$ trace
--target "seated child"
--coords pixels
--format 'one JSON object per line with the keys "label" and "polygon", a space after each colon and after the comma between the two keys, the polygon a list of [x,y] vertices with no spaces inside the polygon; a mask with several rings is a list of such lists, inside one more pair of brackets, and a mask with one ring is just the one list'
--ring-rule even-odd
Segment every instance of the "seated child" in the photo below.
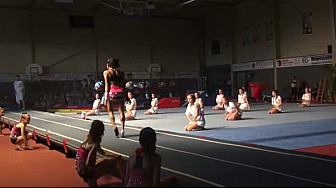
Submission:
{"label": "seated child", "polygon": [[145,115],[156,114],[158,113],[158,100],[156,96],[157,95],[153,93],[152,95],[151,108],[146,111],[145,110]]}
{"label": "seated child", "polygon": [[92,110],[86,114],[87,116],[94,115],[99,115],[100,111],[99,113],[100,104],[100,100],[101,102],[100,97],[98,93],[94,96],[96,97],[95,101],[94,101],[92,106]]}
{"label": "seated child", "polygon": [[282,100],[280,96],[278,94],[277,90],[273,90],[272,93],[272,103],[271,103],[273,107],[267,112],[270,114],[278,113],[282,111]]}
{"label": "seated child", "polygon": [[223,101],[224,103],[223,108],[225,112],[225,119],[229,121],[237,120],[241,119],[242,113],[242,112],[233,102],[229,102],[228,98],[226,97],[225,96]]}
{"label": "seated child", "polygon": [[126,108],[126,112],[125,116],[126,120],[134,120],[136,116],[137,112],[136,110],[137,104],[136,100],[137,99],[133,98],[133,94],[130,92],[128,92],[128,99],[125,104]]}
{"label": "seated child", "polygon": [[302,98],[302,102],[299,106],[300,108],[309,107],[311,106],[311,103],[312,95],[309,91],[308,87],[306,87],[305,90],[305,94],[303,94]]}

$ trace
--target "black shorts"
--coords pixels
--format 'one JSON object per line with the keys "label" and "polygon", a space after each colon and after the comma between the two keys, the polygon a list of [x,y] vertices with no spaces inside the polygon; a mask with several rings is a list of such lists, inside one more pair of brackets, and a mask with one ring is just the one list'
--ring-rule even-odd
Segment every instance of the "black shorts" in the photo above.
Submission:
{"label": "black shorts", "polygon": [[292,95],[297,95],[297,88],[292,88]]}
{"label": "black shorts", "polygon": [[10,137],[11,142],[14,144],[16,144],[17,138],[18,137]]}

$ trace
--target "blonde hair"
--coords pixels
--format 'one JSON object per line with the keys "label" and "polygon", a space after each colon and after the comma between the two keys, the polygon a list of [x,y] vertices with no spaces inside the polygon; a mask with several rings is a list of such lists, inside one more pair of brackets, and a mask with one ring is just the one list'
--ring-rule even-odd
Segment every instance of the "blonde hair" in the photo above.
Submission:
{"label": "blonde hair", "polygon": [[22,120],[26,120],[31,117],[30,116],[28,113],[22,113],[20,117],[20,122],[22,122]]}

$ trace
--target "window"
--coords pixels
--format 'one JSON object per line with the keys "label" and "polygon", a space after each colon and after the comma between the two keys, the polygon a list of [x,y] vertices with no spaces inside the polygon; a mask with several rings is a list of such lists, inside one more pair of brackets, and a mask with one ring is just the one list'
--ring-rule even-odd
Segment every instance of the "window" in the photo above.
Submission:
{"label": "window", "polygon": [[312,34],[312,12],[308,13],[303,14],[302,23],[302,34]]}

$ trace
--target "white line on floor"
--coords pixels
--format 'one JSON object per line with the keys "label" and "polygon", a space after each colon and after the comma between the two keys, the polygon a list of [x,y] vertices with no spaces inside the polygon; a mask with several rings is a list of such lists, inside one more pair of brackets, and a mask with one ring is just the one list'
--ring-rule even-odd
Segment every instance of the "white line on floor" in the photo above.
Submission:
{"label": "white line on floor", "polygon": [[[199,181],[204,182],[217,187],[224,187],[223,185],[212,182],[205,179],[188,174],[181,172],[177,171],[173,169],[168,168],[161,166],[162,169],[178,174],[194,179]],[[65,135],[59,134],[59,133],[48,130],[48,134],[49,133],[56,135],[57,135],[66,139],[68,139],[81,143],[83,142],[79,140],[71,137],[69,137]],[[101,148],[107,151],[115,154],[120,155],[124,157],[128,158],[130,157],[124,154],[120,153],[104,148]],[[32,125],[29,125],[36,128],[40,130],[42,130],[43,129]]]}
{"label": "white line on floor", "polygon": [[[327,159],[316,157],[303,155],[290,153],[286,152],[277,151],[273,150],[269,150],[255,147],[247,146],[236,144],[224,142],[217,141],[206,139],[199,138],[188,136],[174,134],[157,131],[157,134],[165,135],[170,136],[187,139],[196,140],[204,142],[208,142],[211,143],[224,145],[237,147],[250,149],[253,150],[261,151],[278,154],[284,155],[293,156],[304,158],[312,159],[316,160],[329,162],[336,163],[336,161],[334,160]],[[84,121],[88,121],[92,122],[89,120],[85,120],[78,118],[74,118],[66,116],[61,115],[57,115],[49,113],[42,112],[36,111],[32,111],[37,113],[50,115],[62,117],[72,119],[80,120]],[[140,130],[142,129],[136,128],[132,128],[133,126],[131,127],[126,127],[129,129],[136,130]],[[106,125],[107,124],[111,125],[111,123],[103,121]],[[70,126],[73,127],[75,126]]]}
{"label": "white line on floor", "polygon": [[[272,173],[300,180],[308,181],[309,182],[321,184],[329,186],[336,187],[336,185],[321,182],[303,178],[279,172],[250,165],[225,160],[211,157],[199,154],[181,150],[179,150],[158,145],[157,146],[157,147],[176,152],[183,153],[200,157],[217,161],[225,162],[231,164],[247,167]],[[71,139],[73,140],[81,143],[82,141],[54,132],[51,131],[49,132],[60,136],[66,138]],[[113,153],[121,155],[125,157],[129,157],[125,155],[108,149],[104,148],[104,150],[109,151]],[[69,126],[70,125],[64,124],[38,118],[36,119],[38,119],[51,122],[58,124],[60,124],[65,126]],[[138,143],[138,141],[131,139],[125,138],[121,138],[121,139],[129,141]],[[178,138],[182,136],[164,133],[162,134],[177,136]],[[206,141],[208,142],[209,141],[205,139],[201,139],[195,138],[198,140]],[[212,141],[210,142],[215,142],[221,144],[226,144],[221,142],[216,141]],[[196,139],[192,137],[188,137],[186,138],[194,139]],[[74,128],[79,128],[77,127],[71,126]],[[225,187],[221,185],[220,185],[219,187]],[[209,185],[211,181],[208,182]],[[141,129],[137,129],[135,130],[139,130]],[[181,137],[185,138],[185,136]],[[292,155],[294,154],[290,154],[288,155]],[[17,113],[16,113],[14,114],[19,114]],[[248,148],[253,148],[251,147],[250,147]]]}
{"label": "white line on floor", "polygon": [[[263,171],[280,175],[292,178],[309,182],[314,183],[320,184],[333,187],[336,187],[336,185],[331,184],[317,181],[299,177],[288,174],[275,171],[259,167],[245,164],[236,162],[230,161],[225,160],[211,157],[199,154],[186,151],[173,149],[158,145],[156,145],[157,147],[172,151],[177,151],[175,152],[183,153],[200,157],[217,161],[219,161],[223,162],[240,166],[246,167]],[[138,141],[130,139],[124,138],[122,139],[138,143]]]}

